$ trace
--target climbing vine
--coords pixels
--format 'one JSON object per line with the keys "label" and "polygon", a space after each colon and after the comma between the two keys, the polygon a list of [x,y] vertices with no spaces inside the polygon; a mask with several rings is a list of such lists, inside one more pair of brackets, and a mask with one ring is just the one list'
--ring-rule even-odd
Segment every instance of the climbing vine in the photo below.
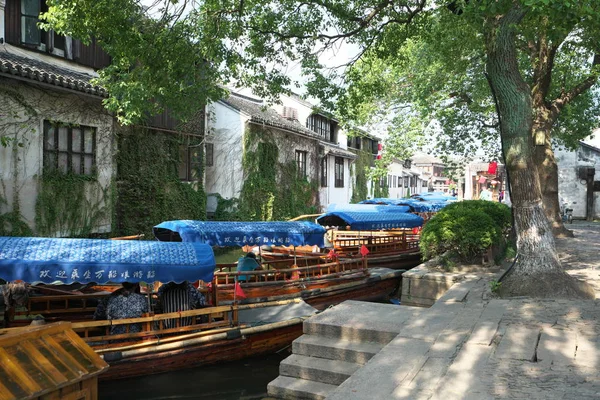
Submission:
{"label": "climbing vine", "polygon": [[238,215],[241,220],[259,221],[284,220],[303,214],[315,213],[318,208],[318,187],[316,182],[311,182],[306,178],[301,177],[292,157],[282,157],[292,161],[280,162],[280,151],[271,132],[251,125],[244,135],[244,150],[242,164],[244,176],[244,180],[238,204]]}
{"label": "climbing vine", "polygon": [[[143,128],[131,128],[119,135],[118,144],[116,189],[117,197],[113,231],[119,236],[144,233],[147,239],[152,239],[152,227],[162,221],[176,219],[191,219],[200,220],[205,219],[206,198],[202,184],[202,138],[162,133]],[[188,183],[180,180],[178,172],[182,155],[179,150],[192,149],[194,162],[191,169],[194,180]]]}
{"label": "climbing vine", "polygon": [[36,200],[35,224],[37,233],[42,236],[56,236],[87,237],[99,226],[103,223],[106,225],[110,219],[113,204],[111,187],[102,187],[98,181],[96,174],[90,176],[65,173],[57,171],[44,172],[40,179],[40,190]]}
{"label": "climbing vine", "polygon": [[373,155],[371,152],[363,150],[358,150],[357,152],[358,158],[353,165],[355,177],[354,182],[355,182],[351,199],[351,203],[357,203],[368,198],[368,178],[373,162]]}
{"label": "climbing vine", "polygon": [[[0,236],[30,236],[34,233],[21,213],[20,194],[20,170],[18,166],[22,156],[21,152],[31,145],[25,136],[34,130],[29,126],[29,122],[35,119],[39,113],[27,102],[21,93],[6,87],[0,87],[0,96],[2,107],[0,111],[0,153],[11,151],[11,177],[6,181],[0,178],[0,186],[2,190],[0,193]],[[11,204],[5,196],[8,192],[6,182],[10,185],[12,193]],[[9,211],[1,212],[5,208]]]}

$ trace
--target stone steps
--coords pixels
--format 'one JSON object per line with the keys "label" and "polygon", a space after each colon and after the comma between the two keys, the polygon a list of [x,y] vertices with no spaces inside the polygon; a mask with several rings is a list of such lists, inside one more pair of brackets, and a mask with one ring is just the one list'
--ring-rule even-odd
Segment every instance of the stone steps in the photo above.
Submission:
{"label": "stone steps", "polygon": [[312,357],[297,354],[293,354],[281,362],[280,367],[280,375],[290,377],[303,379],[333,385],[339,385],[352,375],[356,371],[360,368],[359,364],[343,361]]}
{"label": "stone steps", "polygon": [[[275,398],[286,399],[304,399],[319,400],[323,399],[356,372],[374,356],[379,353],[384,346],[397,336],[400,328],[412,313],[393,305],[384,305],[350,301],[344,303],[304,321],[303,327],[304,335],[296,339],[292,344],[292,355],[280,363],[280,376],[268,385],[268,395]],[[366,324],[363,315],[372,315],[374,320]],[[374,313],[374,307],[387,308],[384,313]]]}
{"label": "stone steps", "polygon": [[383,344],[368,342],[359,342],[305,334],[295,340],[292,344],[292,350],[293,354],[326,359],[343,361],[363,365],[383,348]]}
{"label": "stone steps", "polygon": [[267,388],[269,396],[279,399],[323,400],[327,397],[327,395],[337,388],[337,385],[328,384],[296,378],[284,376],[280,376],[268,384]]}

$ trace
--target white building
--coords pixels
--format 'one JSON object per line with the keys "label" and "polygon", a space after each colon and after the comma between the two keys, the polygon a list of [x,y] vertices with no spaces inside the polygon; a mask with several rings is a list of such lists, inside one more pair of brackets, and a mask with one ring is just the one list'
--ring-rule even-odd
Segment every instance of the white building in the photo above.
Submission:
{"label": "white building", "polygon": [[422,172],[416,169],[409,160],[402,162],[398,160],[394,160],[388,167],[388,173],[387,182],[389,190],[389,198],[400,198],[409,197],[412,195],[428,191],[427,186],[428,182],[426,178],[423,177]]}
{"label": "white building", "polygon": [[[0,231],[9,234],[35,233],[52,236],[110,231],[112,214],[110,189],[114,172],[113,117],[102,107],[102,99],[107,96],[103,89],[89,83],[96,76],[95,69],[108,65],[109,57],[98,48],[82,45],[79,41],[50,32],[42,34],[35,23],[21,29],[23,11],[16,0],[0,1],[0,141]],[[39,10],[40,2],[32,1],[30,6]],[[72,208],[75,201],[81,206],[78,213]],[[36,17],[27,17],[30,24]],[[58,182],[66,176],[71,180]],[[31,232],[23,231],[26,226]]]}
{"label": "white building", "polygon": [[[581,142],[580,142],[579,146],[575,151],[571,151],[564,149],[555,149],[554,152],[558,168],[559,192],[559,201],[566,204],[568,208],[573,208],[573,218],[600,218],[600,148]],[[588,216],[588,194],[593,203],[589,207],[593,215]]]}
{"label": "white building", "polygon": [[205,189],[208,196],[207,213],[213,213],[216,209],[216,193],[226,199],[239,197],[245,178],[243,168],[244,143],[250,129],[259,129],[273,141],[279,150],[279,164],[295,162],[298,170],[311,182],[317,182],[319,186],[319,205],[324,208],[331,203],[348,203],[351,195],[350,164],[357,156],[338,143],[345,143],[346,139],[345,135],[340,129],[336,120],[326,115],[314,112],[311,104],[293,96],[283,96],[281,105],[268,106],[264,101],[253,96],[232,92],[228,98],[211,104],[207,107],[208,134],[207,141]]}

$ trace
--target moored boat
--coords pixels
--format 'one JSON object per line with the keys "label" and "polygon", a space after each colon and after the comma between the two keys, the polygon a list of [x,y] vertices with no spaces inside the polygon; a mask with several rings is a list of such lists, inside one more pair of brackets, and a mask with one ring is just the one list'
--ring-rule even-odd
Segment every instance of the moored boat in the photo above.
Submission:
{"label": "moored boat", "polygon": [[[321,255],[310,260],[302,255],[294,253],[285,259],[263,257],[263,264],[267,269],[242,273],[250,279],[244,282],[238,282],[237,278],[240,274],[233,265],[216,272],[212,286],[214,299],[214,304],[249,303],[297,298],[301,298],[318,309],[350,299],[377,300],[382,299],[394,292],[399,285],[402,271],[393,271],[384,269],[374,270],[369,269],[369,260],[365,257],[354,257],[346,259]],[[262,257],[262,246],[288,246],[294,249],[313,246],[324,248],[325,228],[312,222],[222,222],[179,220],[164,222],[154,227],[155,236],[160,240],[188,241],[193,242],[199,241],[214,246],[256,246]]]}
{"label": "moored boat", "polygon": [[[297,298],[289,301],[240,306],[236,304],[163,314],[150,314],[137,318],[102,320],[90,320],[97,303],[111,294],[107,292],[72,294],[60,289],[61,294],[15,297],[15,301],[8,304],[15,312],[9,314],[27,324],[34,315],[42,316],[48,321],[65,320],[72,321],[72,327],[111,367],[100,379],[115,379],[167,371],[235,359],[277,351],[285,347],[302,332],[302,320],[317,311]],[[153,241],[117,241],[80,239],[0,238],[0,278],[10,282],[22,282],[6,288],[10,290],[27,288],[23,282],[46,285],[45,290],[58,291],[50,286],[58,282],[62,287],[74,285],[106,285],[123,282],[211,282],[214,275],[215,265],[214,255],[211,247],[201,243],[173,243]],[[110,333],[112,327],[124,325],[124,333]],[[145,294],[151,306],[154,301],[154,291]],[[0,330],[1,334],[28,328],[7,328]],[[140,329],[130,331],[131,324],[140,324]],[[11,323],[20,321],[15,318]]]}

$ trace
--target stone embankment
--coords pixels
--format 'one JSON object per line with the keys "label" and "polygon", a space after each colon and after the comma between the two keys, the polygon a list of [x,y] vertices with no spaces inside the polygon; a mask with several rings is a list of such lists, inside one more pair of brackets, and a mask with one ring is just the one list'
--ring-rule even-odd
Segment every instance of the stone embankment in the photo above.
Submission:
{"label": "stone embankment", "polygon": [[[600,305],[598,301],[538,300],[519,298],[507,300],[492,298],[490,291],[490,282],[497,279],[499,274],[466,274],[429,308],[408,307],[348,301],[305,321],[304,335],[294,342],[292,356],[282,362],[280,369],[281,376],[268,385],[269,396],[282,398],[342,400],[365,399],[441,399],[600,399]],[[557,244],[567,271],[593,284],[600,294],[600,224],[573,224],[576,239],[560,239]]]}

